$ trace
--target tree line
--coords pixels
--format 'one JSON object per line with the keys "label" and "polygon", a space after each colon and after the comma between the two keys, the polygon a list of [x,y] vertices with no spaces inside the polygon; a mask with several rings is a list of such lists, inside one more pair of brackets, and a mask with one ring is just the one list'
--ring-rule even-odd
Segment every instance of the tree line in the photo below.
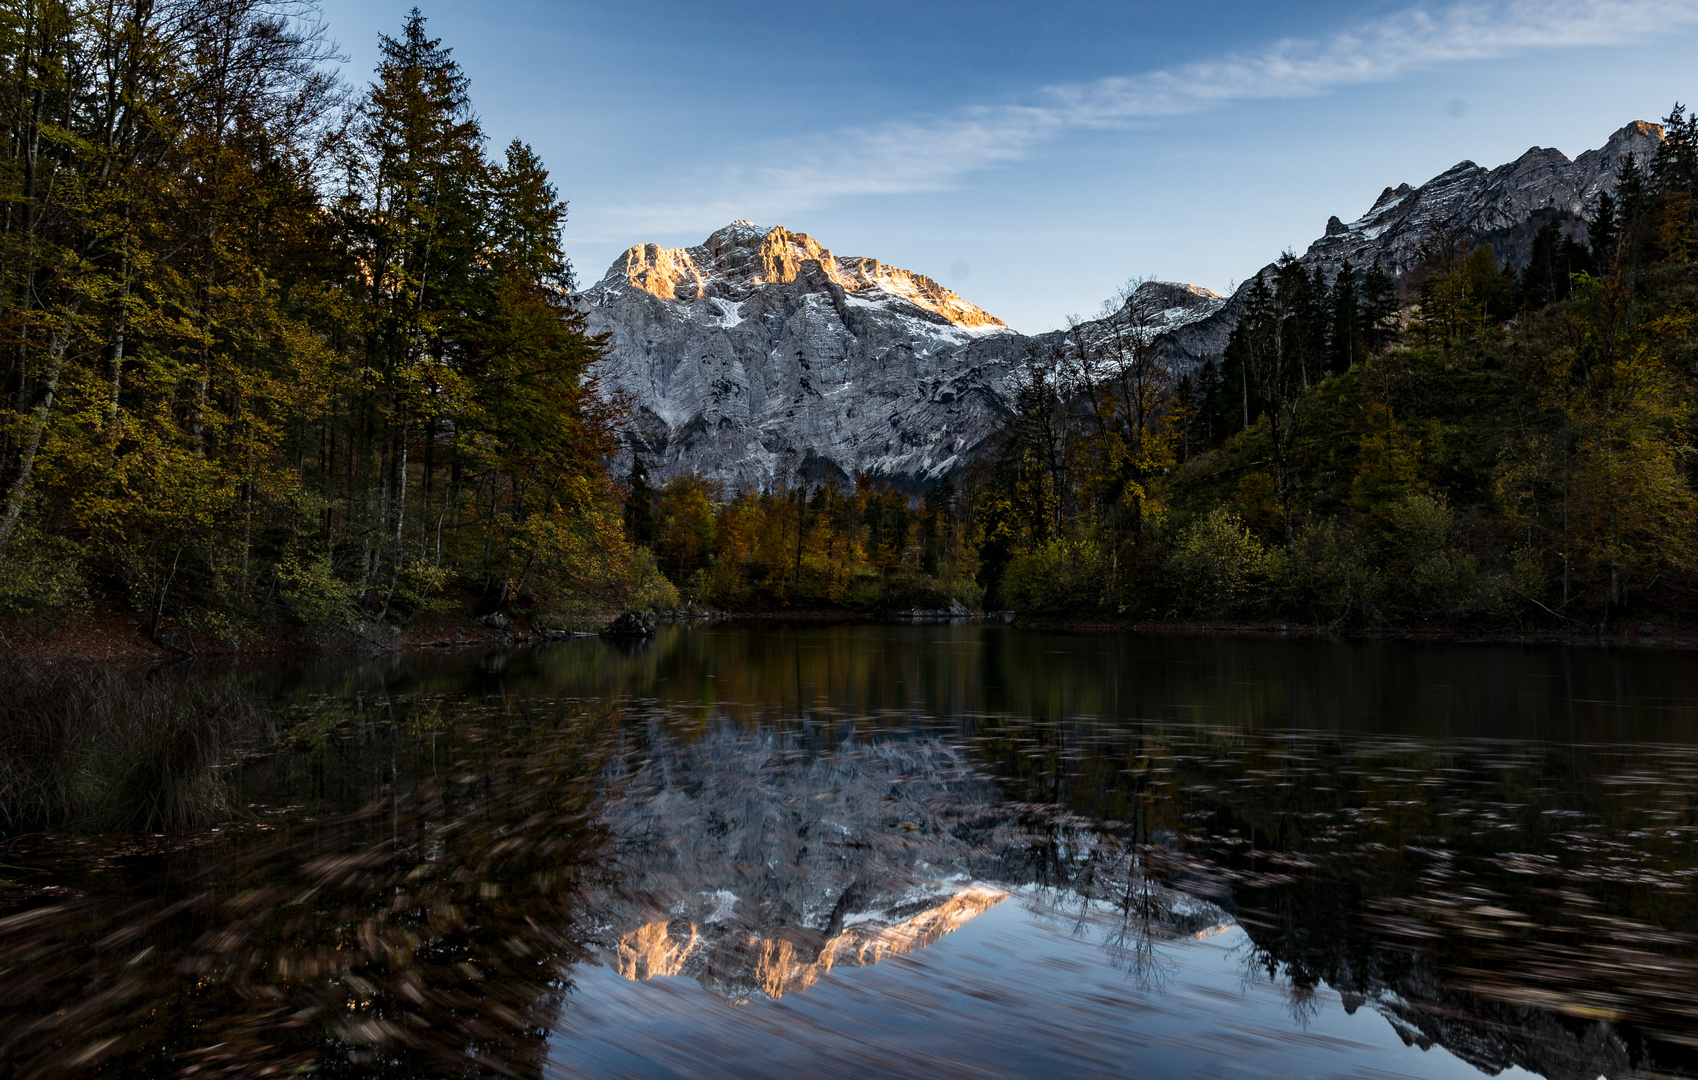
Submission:
{"label": "tree line", "polygon": [[0,419],[0,604],[17,616],[87,602],[143,612],[156,637],[175,620],[188,642],[277,617],[363,628],[368,635],[450,604],[563,606],[623,603],[644,577],[621,533],[619,490],[605,470],[616,420],[588,375],[601,344],[585,334],[561,237],[567,209],[537,154],[521,140],[491,154],[464,73],[415,8],[395,37],[382,37],[378,70],[363,89],[340,83],[323,24],[307,0],[30,0],[0,13],[0,125],[0,346],[5,377]]}

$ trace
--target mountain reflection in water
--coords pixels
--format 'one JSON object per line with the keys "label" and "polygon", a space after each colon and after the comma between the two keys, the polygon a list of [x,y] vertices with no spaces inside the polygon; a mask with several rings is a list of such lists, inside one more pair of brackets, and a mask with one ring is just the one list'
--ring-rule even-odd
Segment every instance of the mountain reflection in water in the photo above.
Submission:
{"label": "mountain reflection in water", "polygon": [[338,1076],[1363,1075],[1463,1076],[1521,1070],[1554,1078],[1698,1076],[1698,669],[1678,653],[1035,633],[979,626],[670,629],[645,649],[579,641],[530,655],[418,658],[251,673],[252,685],[280,699],[287,737],[228,772],[250,813],[218,830],[186,838],[14,837],[0,859],[0,1076],[323,1073]]}

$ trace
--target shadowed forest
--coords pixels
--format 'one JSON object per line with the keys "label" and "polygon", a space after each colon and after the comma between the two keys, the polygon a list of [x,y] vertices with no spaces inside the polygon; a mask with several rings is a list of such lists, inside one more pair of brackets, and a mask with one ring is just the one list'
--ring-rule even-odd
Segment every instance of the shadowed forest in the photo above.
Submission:
{"label": "shadowed forest", "polygon": [[5,407],[0,412],[0,605],[16,617],[88,604],[145,614],[152,635],[232,637],[265,620],[383,629],[441,608],[587,604],[600,611],[633,601],[631,552],[621,537],[620,497],[605,468],[615,414],[603,403],[587,370],[600,354],[571,304],[572,272],[560,244],[566,209],[540,159],[521,141],[489,154],[461,71],[416,11],[382,48],[373,82],[356,90],[326,74],[334,57],[312,6],[292,0],[188,0],[107,4],[47,1],[0,15],[0,105],[7,149],[0,176],[0,340],[5,356]]}

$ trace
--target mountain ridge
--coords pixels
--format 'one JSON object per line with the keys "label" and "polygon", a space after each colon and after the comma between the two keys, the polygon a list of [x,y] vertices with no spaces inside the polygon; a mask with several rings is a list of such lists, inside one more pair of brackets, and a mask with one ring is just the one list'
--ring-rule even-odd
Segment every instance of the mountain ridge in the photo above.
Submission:
{"label": "mountain ridge", "polygon": [[[1010,379],[1027,357],[1063,354],[1075,340],[1105,335],[1112,320],[1122,320],[1156,342],[1176,377],[1220,356],[1242,312],[1248,288],[1276,265],[1265,265],[1227,298],[1193,285],[1145,280],[1109,315],[1062,330],[1026,336],[927,276],[868,258],[839,256],[807,234],[739,220],[686,249],[635,244],[580,296],[591,332],[608,335],[607,358],[597,368],[603,387],[630,406],[615,467],[641,456],[658,482],[693,473],[718,482],[726,492],[834,482],[846,486],[866,474],[915,490],[960,468],[993,441],[1009,411]],[[1555,218],[1580,231],[1628,154],[1647,162],[1664,139],[1662,126],[1637,120],[1573,159],[1552,148],[1534,146],[1515,160],[1488,170],[1466,159],[1421,184],[1385,188],[1365,213],[1348,224],[1335,215],[1298,259],[1332,277],[1347,259],[1360,271],[1377,263],[1403,284],[1415,273],[1422,241],[1437,228],[1461,228],[1492,243],[1500,258],[1524,262],[1533,222]]]}

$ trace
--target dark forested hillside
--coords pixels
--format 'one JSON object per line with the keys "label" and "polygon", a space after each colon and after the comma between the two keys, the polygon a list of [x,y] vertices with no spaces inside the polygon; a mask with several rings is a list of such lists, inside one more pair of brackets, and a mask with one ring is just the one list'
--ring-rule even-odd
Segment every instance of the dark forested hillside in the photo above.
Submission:
{"label": "dark forested hillside", "polygon": [[616,490],[605,470],[610,415],[586,372],[600,354],[570,303],[571,271],[560,245],[566,210],[539,158],[520,141],[490,157],[471,102],[468,80],[416,11],[383,47],[369,87],[340,86],[314,9],[295,0],[171,0],[114,4],[47,0],[0,13],[0,117],[6,145],[0,176],[0,335],[6,391],[0,414],[0,607],[19,617],[85,603],[127,609],[184,631],[174,641],[272,619],[382,628],[442,605],[612,606],[632,597]]}
{"label": "dark forested hillside", "polygon": [[[1041,462],[1068,462],[1037,477],[1059,509],[1050,521],[1015,512],[1008,564],[985,584],[1004,603],[1029,611],[1114,613],[1147,617],[1281,617],[1332,625],[1491,621],[1586,622],[1685,616],[1694,602],[1693,353],[1698,277],[1692,266],[1698,125],[1677,105],[1655,161],[1623,161],[1616,190],[1588,223],[1548,221],[1536,231],[1524,266],[1501,263],[1489,244],[1461,230],[1430,234],[1409,293],[1399,300],[1386,274],[1344,266],[1331,281],[1288,257],[1256,285],[1221,362],[1172,385],[1150,422],[1093,405],[1091,395],[1024,404],[991,475],[986,491],[1019,490]],[[1135,469],[1139,432],[1172,460],[1147,482]],[[1046,409],[1056,422],[1034,440],[1030,414]],[[995,496],[983,508],[1009,520]]]}

